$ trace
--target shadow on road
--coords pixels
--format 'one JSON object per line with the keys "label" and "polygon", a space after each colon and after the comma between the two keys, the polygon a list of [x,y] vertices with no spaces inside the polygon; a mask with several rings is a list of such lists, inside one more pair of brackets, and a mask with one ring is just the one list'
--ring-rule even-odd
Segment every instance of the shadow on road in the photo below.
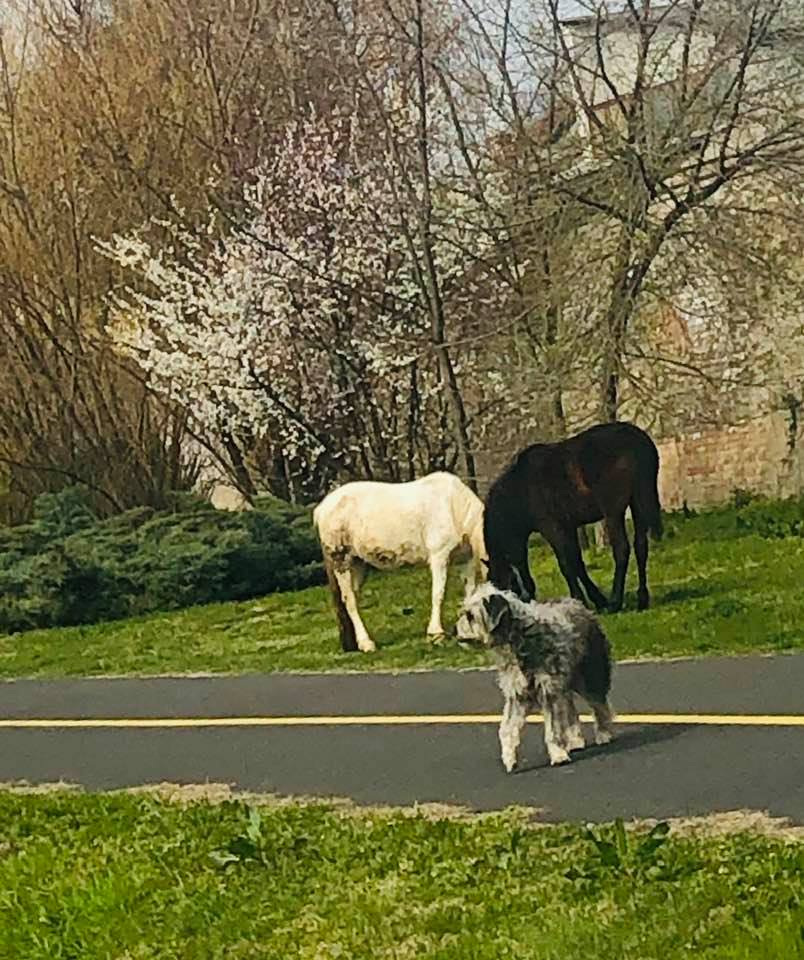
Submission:
{"label": "shadow on road", "polygon": [[[684,724],[682,725],[648,726],[631,728],[619,733],[612,743],[605,745],[591,744],[581,751],[572,752],[572,763],[566,766],[573,766],[603,755],[609,755],[634,750],[673,739],[694,728],[695,724]],[[515,775],[551,767],[546,758],[516,768]],[[563,765],[557,769],[564,769]]]}

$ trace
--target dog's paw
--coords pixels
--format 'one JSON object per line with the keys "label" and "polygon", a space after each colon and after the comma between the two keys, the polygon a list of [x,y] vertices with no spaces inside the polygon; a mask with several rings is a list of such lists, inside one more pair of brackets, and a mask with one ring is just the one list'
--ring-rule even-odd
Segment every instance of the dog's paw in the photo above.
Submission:
{"label": "dog's paw", "polygon": [[569,737],[568,740],[568,750],[571,751],[584,749],[586,745],[585,738],[581,735]]}
{"label": "dog's paw", "polygon": [[563,749],[554,749],[549,755],[551,766],[564,764],[572,761],[569,752]]}
{"label": "dog's paw", "polygon": [[604,745],[610,743],[614,738],[614,733],[606,730],[598,730],[595,735],[595,745]]}
{"label": "dog's paw", "polygon": [[502,763],[507,773],[512,773],[516,769],[517,765],[517,757],[508,755],[503,755],[502,759]]}

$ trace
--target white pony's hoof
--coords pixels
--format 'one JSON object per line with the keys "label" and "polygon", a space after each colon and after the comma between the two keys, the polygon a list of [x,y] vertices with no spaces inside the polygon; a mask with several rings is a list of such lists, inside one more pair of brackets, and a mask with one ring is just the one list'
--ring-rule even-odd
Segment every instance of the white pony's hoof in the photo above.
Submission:
{"label": "white pony's hoof", "polygon": [[376,652],[376,646],[374,642],[369,640],[358,643],[358,647],[360,652],[367,653]]}

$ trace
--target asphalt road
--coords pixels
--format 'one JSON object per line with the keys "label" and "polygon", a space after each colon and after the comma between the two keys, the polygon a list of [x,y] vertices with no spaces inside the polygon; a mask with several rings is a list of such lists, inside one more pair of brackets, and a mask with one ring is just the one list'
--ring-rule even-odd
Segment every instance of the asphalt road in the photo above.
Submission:
{"label": "asphalt road", "polygon": [[[611,699],[622,721],[614,744],[583,750],[568,766],[548,767],[538,723],[525,730],[520,770],[507,776],[500,765],[496,721],[502,703],[491,672],[479,671],[360,676],[343,675],[21,681],[0,684],[0,781],[77,782],[90,789],[108,789],[168,781],[176,783],[226,782],[239,789],[283,794],[348,797],[360,803],[405,804],[442,801],[484,810],[519,804],[541,808],[546,819],[607,820],[613,818],[681,816],[739,809],[759,809],[804,823],[804,655],[617,665]],[[96,727],[69,726],[87,718],[102,722]]]}

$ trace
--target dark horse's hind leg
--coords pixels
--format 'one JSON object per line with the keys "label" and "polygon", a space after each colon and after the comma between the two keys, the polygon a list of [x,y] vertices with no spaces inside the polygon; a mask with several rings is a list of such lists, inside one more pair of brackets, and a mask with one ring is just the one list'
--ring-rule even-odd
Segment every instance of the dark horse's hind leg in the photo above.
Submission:
{"label": "dark horse's hind leg", "polygon": [[650,597],[647,582],[648,538],[648,530],[639,514],[635,514],[632,507],[632,514],[634,521],[634,549],[637,565],[639,582],[638,593],[638,610],[648,609],[650,602]]}
{"label": "dark horse's hind leg", "polygon": [[622,608],[627,571],[630,553],[630,548],[625,523],[624,511],[619,516],[606,516],[606,524],[608,531],[615,563],[615,569],[611,599],[608,608],[613,611],[618,611]]}
{"label": "dark horse's hind leg", "polygon": [[583,602],[585,598],[578,581],[582,584],[591,603],[600,611],[607,607],[607,599],[590,577],[586,569],[579,543],[577,529],[573,528],[562,528],[545,534],[553,549],[572,597]]}

